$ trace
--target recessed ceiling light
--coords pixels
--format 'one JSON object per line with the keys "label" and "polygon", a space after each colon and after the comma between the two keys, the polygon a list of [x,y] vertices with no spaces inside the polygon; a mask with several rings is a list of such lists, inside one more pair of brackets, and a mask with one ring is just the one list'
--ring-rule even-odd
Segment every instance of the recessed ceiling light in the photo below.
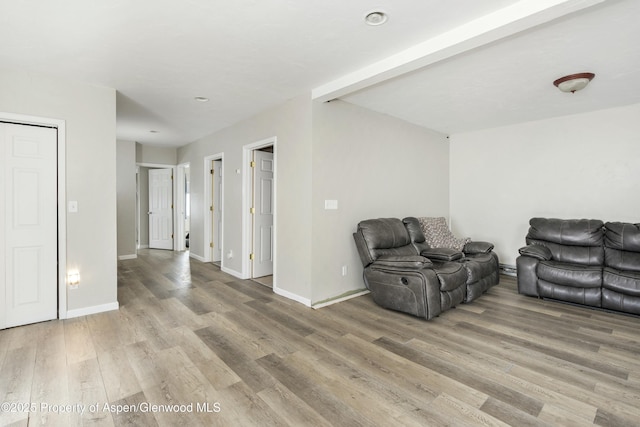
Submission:
{"label": "recessed ceiling light", "polygon": [[372,11],[366,14],[364,19],[367,24],[372,26],[376,26],[384,24],[388,19],[388,17],[386,13],[382,11],[376,10],[377,11]]}
{"label": "recessed ceiling light", "polygon": [[159,133],[159,131],[155,130],[151,130],[148,132],[153,133]]}
{"label": "recessed ceiling light", "polygon": [[208,102],[209,100],[209,98],[200,96],[198,96],[194,98],[196,101],[201,102]]}

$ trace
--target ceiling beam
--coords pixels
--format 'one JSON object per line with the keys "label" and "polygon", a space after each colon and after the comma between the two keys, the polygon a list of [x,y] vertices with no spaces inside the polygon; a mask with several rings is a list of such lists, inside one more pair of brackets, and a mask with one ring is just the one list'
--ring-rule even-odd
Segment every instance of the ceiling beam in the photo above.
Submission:
{"label": "ceiling beam", "polygon": [[322,85],[312,90],[312,99],[323,102],[332,100],[387,80],[424,67],[454,56],[543,24],[608,0],[522,0],[512,5],[476,19],[430,39]]}

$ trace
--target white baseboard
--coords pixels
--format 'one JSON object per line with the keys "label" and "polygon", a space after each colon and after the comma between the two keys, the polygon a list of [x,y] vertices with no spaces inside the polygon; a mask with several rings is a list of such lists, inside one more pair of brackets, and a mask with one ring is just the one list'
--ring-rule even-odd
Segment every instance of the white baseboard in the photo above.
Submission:
{"label": "white baseboard", "polygon": [[122,260],[135,259],[137,258],[137,254],[131,254],[127,255],[124,255],[118,256],[118,260]]}
{"label": "white baseboard", "polygon": [[363,291],[352,294],[346,296],[323,302],[312,305],[312,308],[317,309],[325,307],[334,304],[348,300],[357,297],[368,294],[371,292],[368,290],[363,290]]}
{"label": "white baseboard", "polygon": [[192,258],[196,259],[198,261],[202,262],[206,262],[205,258],[195,254],[191,251],[189,251],[189,256]]}
{"label": "white baseboard", "polygon": [[282,289],[275,286],[273,288],[273,292],[279,295],[295,301],[300,303],[308,307],[311,307],[311,300],[300,296],[291,292]]}
{"label": "white baseboard", "polygon": [[67,319],[89,315],[110,311],[119,309],[119,305],[118,301],[113,303],[105,304],[101,305],[88,307],[77,309],[67,311],[66,316]]}
{"label": "white baseboard", "polygon": [[149,245],[147,244],[145,245],[138,245],[138,249],[148,249],[149,247]]}
{"label": "white baseboard", "polygon": [[240,279],[245,279],[245,277],[243,277],[242,273],[236,271],[223,266],[221,267],[221,271],[231,275]]}

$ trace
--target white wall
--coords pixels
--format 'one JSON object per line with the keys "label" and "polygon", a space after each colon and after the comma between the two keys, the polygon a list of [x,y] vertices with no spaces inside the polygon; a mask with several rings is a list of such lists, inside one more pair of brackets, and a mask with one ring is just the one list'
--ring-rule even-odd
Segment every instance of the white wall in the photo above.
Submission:
{"label": "white wall", "polygon": [[[224,153],[223,179],[224,183],[224,220],[223,267],[237,273],[242,272],[242,261],[238,258],[242,251],[242,172],[242,146],[276,136],[277,167],[276,281],[278,288],[313,304],[363,288],[362,267],[351,235],[360,220],[377,217],[431,216],[449,216],[449,145],[444,135],[340,101],[321,104],[312,103],[309,96],[302,96],[179,149],[178,163],[189,162],[191,167],[192,208],[190,249],[196,257],[205,258],[204,222],[208,217],[204,209],[204,180],[210,178],[203,169],[205,157]],[[325,199],[338,200],[339,210],[324,210]],[[347,265],[348,275],[342,277],[342,265]],[[226,255],[230,249],[236,255],[229,260]]]}
{"label": "white wall", "polygon": [[[358,222],[369,218],[419,216],[449,216],[449,144],[445,135],[341,101],[326,103],[314,103],[313,109],[312,194],[313,233],[312,238],[312,301],[316,303],[365,287],[362,277],[363,268],[352,237]],[[338,210],[324,210],[324,200],[338,200]],[[342,276],[342,265],[347,265],[347,276]]]}
{"label": "white wall", "polygon": [[0,111],[11,113],[66,120],[66,182],[59,185],[66,185],[66,198],[78,202],[78,213],[67,213],[67,235],[62,237],[67,239],[67,268],[78,268],[81,279],[79,289],[67,291],[67,308],[76,312],[93,308],[117,307],[116,194],[116,109],[114,89],[74,83],[27,73],[0,71]]}
{"label": "white wall", "polygon": [[536,216],[566,218],[591,218],[613,221],[640,222],[640,112],[640,104],[456,135],[451,135],[451,226],[457,234],[494,242],[502,264],[514,265],[518,249],[523,246],[529,219]]}
{"label": "white wall", "polygon": [[177,165],[177,149],[173,147],[161,147],[137,143],[136,144],[136,162],[141,163],[167,165]]}
{"label": "white wall", "polygon": [[[276,155],[277,159],[276,232],[276,279],[278,288],[304,299],[310,299],[311,244],[310,240],[311,220],[311,168],[311,108],[310,95],[303,95],[251,118],[178,149],[178,163],[190,162],[191,184],[191,215],[190,252],[197,257],[205,258],[204,222],[207,218],[204,209],[204,180],[210,178],[204,170],[204,158],[215,154],[224,153],[223,173],[224,193],[223,267],[236,273],[242,273],[242,179],[244,170],[248,165],[243,164],[243,146],[277,136]],[[233,258],[226,258],[230,249],[234,254]],[[242,173],[236,174],[238,168]]]}
{"label": "white wall", "polygon": [[117,185],[117,251],[118,257],[131,257],[136,255],[136,151],[135,142],[118,140],[116,149],[117,153],[116,167],[117,167],[116,177]]}

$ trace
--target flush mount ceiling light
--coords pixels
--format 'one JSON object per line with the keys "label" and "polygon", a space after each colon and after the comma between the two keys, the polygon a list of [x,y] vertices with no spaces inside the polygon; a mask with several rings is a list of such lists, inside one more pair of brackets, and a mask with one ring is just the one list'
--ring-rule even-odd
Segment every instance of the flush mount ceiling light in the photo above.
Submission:
{"label": "flush mount ceiling light", "polygon": [[579,73],[562,77],[554,81],[553,84],[561,90],[561,91],[574,93],[576,91],[583,89],[596,75],[592,73]]}
{"label": "flush mount ceiling light", "polygon": [[367,24],[372,26],[376,26],[384,24],[388,19],[388,17],[386,13],[382,11],[376,10],[378,11],[372,11],[366,14],[364,19]]}
{"label": "flush mount ceiling light", "polygon": [[194,98],[196,101],[201,102],[208,102],[209,100],[209,98],[200,96],[198,96]]}
{"label": "flush mount ceiling light", "polygon": [[151,130],[148,132],[153,133],[159,133],[159,131],[155,130]]}

